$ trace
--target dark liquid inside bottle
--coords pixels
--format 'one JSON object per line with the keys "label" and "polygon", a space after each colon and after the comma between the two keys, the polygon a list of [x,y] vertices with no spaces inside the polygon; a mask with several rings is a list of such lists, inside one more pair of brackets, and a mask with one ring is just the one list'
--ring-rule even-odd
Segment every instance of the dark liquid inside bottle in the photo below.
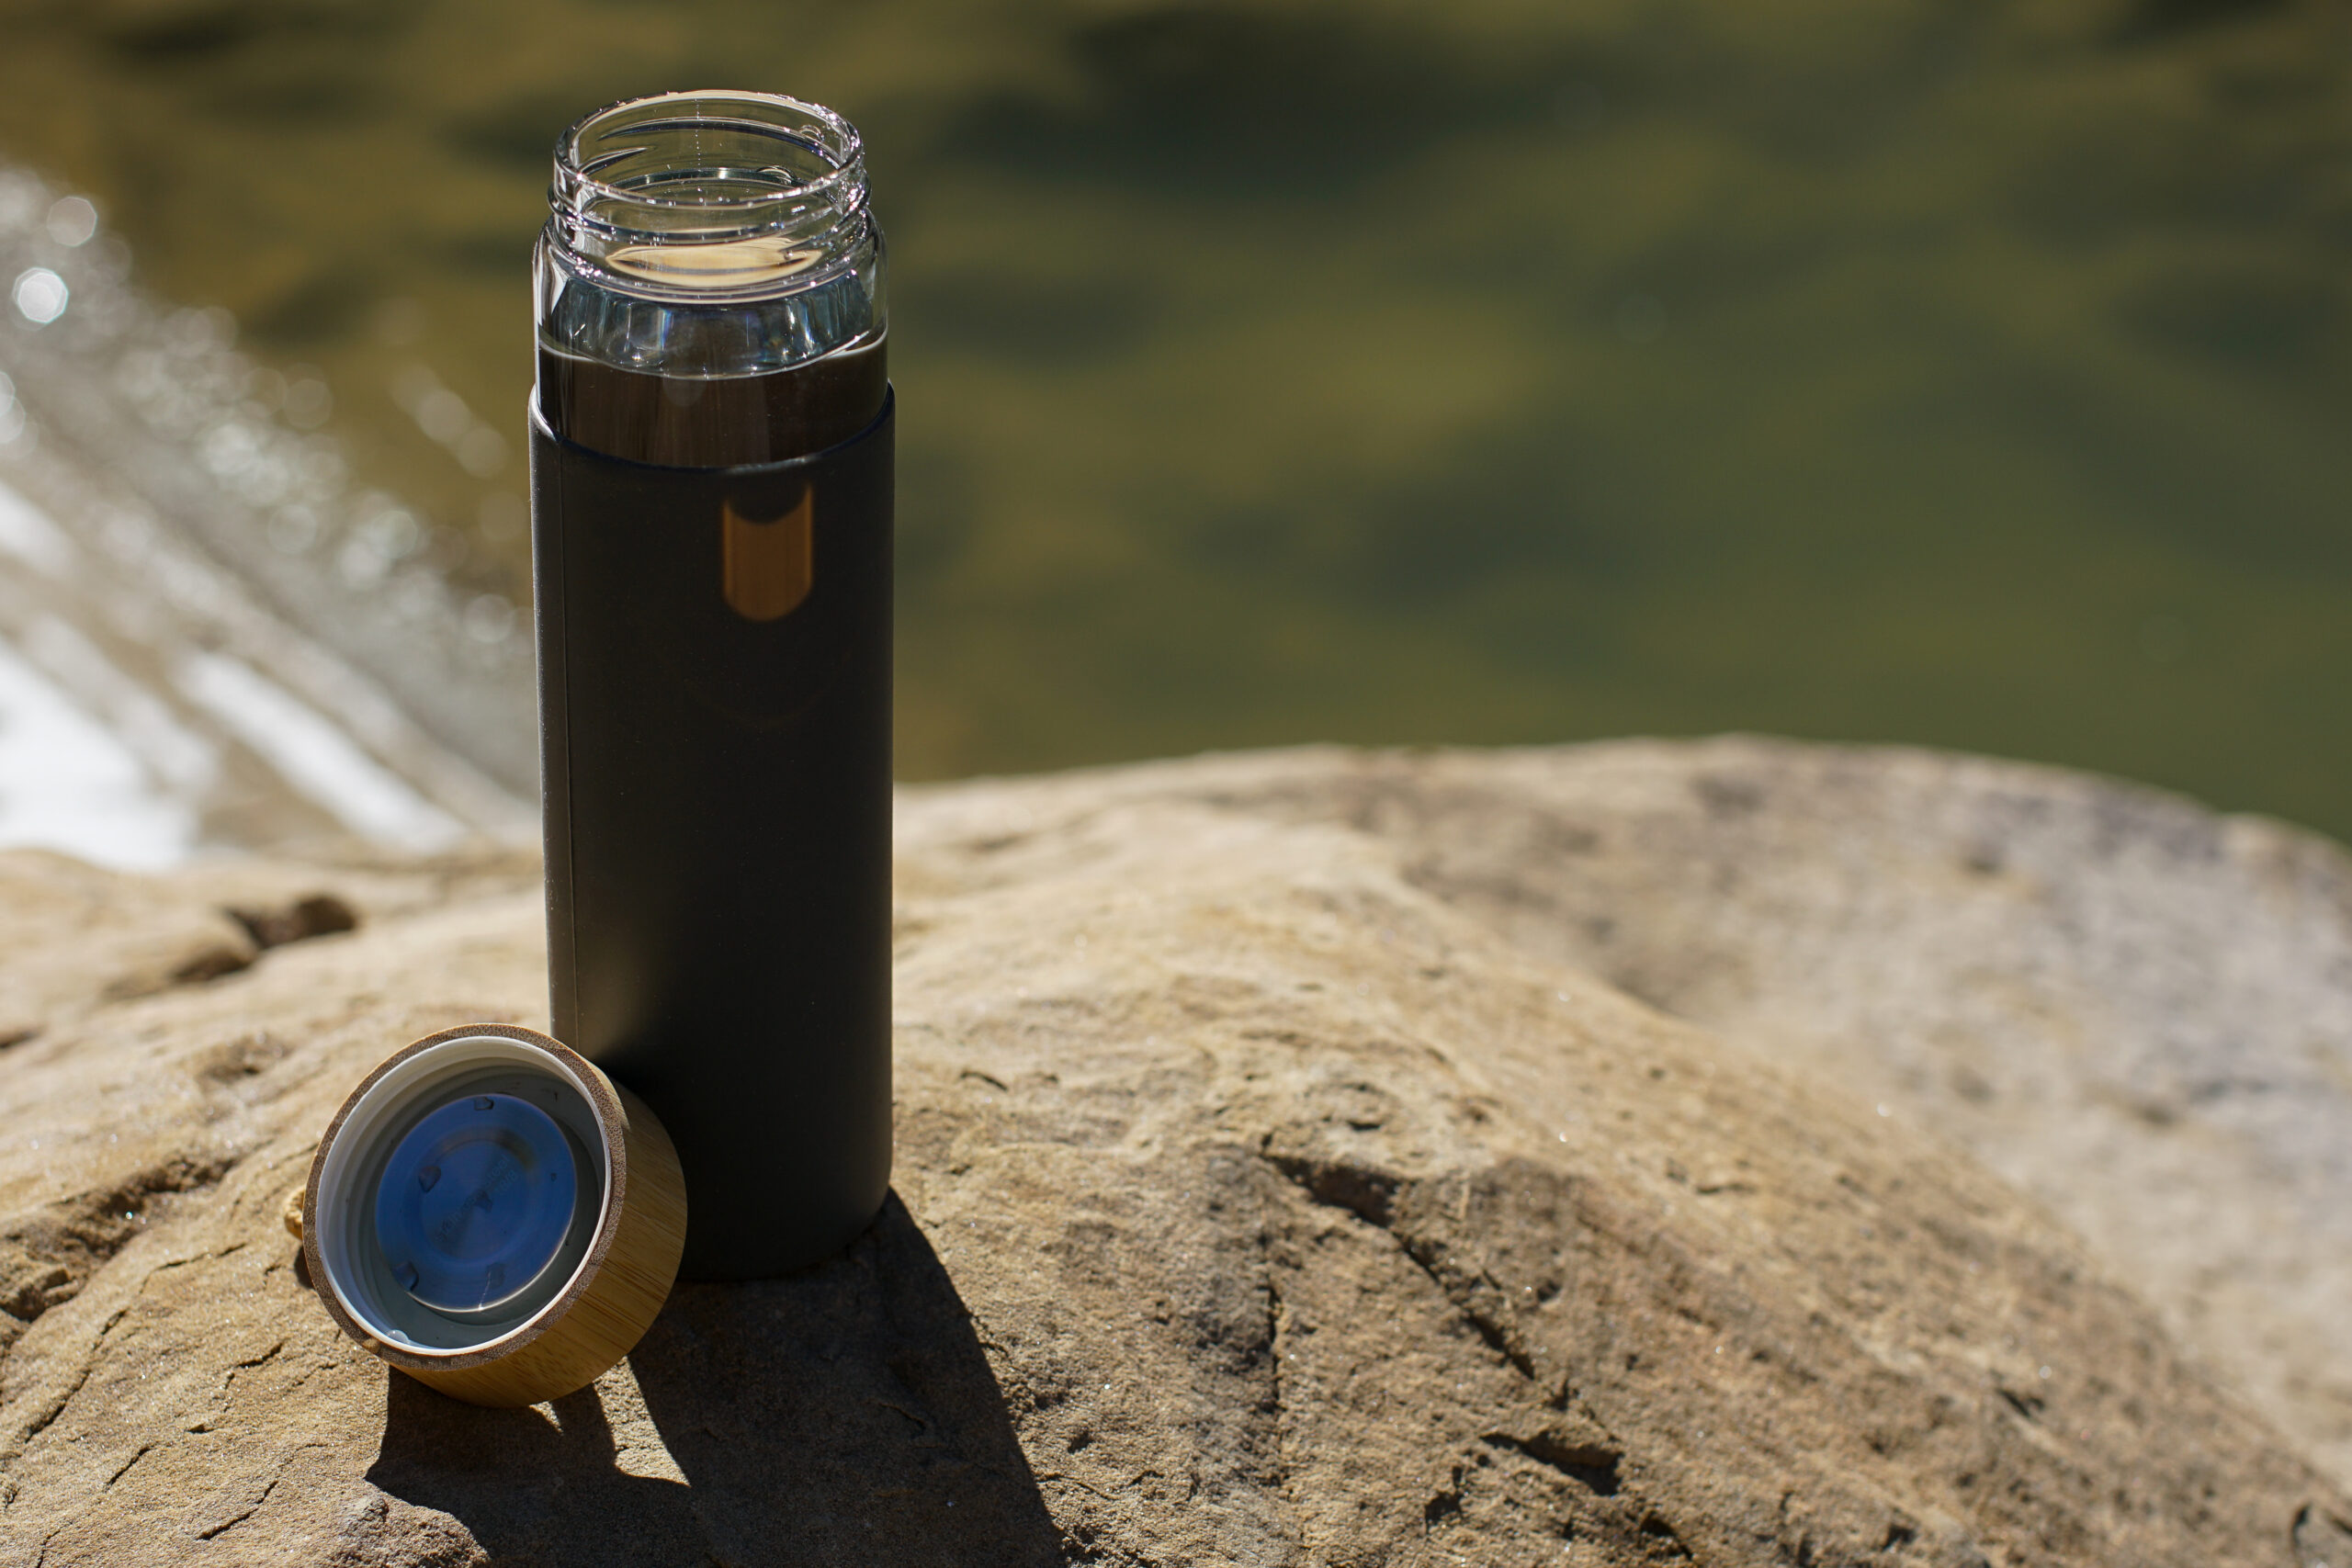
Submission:
{"label": "dark liquid inside bottle", "polygon": [[888,388],[887,339],[876,338],[795,367],[753,375],[721,377],[673,377],[612,367],[540,346],[537,382],[544,415],[556,434],[593,450],[640,463],[693,468],[737,467],[793,459],[833,446],[865,430],[881,412]]}

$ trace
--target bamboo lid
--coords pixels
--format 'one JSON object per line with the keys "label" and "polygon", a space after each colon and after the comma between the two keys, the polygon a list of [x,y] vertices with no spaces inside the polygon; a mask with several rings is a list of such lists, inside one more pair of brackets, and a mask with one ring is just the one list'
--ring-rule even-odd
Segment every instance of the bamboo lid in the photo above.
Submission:
{"label": "bamboo lid", "polygon": [[658,1314],[674,1280],[686,1230],[685,1190],[674,1148],[650,1110],[580,1055],[548,1036],[513,1025],[476,1023],[420,1039],[385,1061],[345,1100],[315,1153],[302,1200],[301,1242],[312,1285],[341,1329],[371,1353],[441,1392],[480,1405],[519,1406],[555,1398],[584,1386],[628,1354]]}

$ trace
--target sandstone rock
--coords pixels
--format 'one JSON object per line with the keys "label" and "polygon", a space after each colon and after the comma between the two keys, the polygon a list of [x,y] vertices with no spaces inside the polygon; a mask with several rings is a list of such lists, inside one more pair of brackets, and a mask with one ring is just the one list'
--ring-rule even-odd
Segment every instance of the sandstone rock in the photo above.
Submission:
{"label": "sandstone rock", "polygon": [[1493,753],[1270,753],[1112,774],[1112,787],[1145,797],[1172,794],[1294,821],[1345,820],[1393,845],[1407,878],[1539,956],[1591,971],[1662,1009],[1735,1036],[1951,1135],[2054,1207],[2196,1351],[2348,1486],[2352,1480],[2352,856],[2320,836],[2259,818],[2224,817],[2158,791],[2043,767],[1892,749],[1839,749],[1733,737],[1700,744],[1625,743]]}
{"label": "sandstone rock", "polygon": [[188,899],[61,856],[39,852],[17,852],[0,858],[0,953],[6,953],[6,984],[0,991],[0,1041],[15,1046],[31,1039],[42,1024],[67,1011],[155,992],[182,982],[211,977],[246,966],[257,950],[251,937],[221,908],[202,899]]}
{"label": "sandstone rock", "polygon": [[[1468,816],[1439,833],[1440,804],[1490,773],[1511,835],[1540,817],[1539,758],[1367,758],[1307,752],[910,792],[900,813],[898,1192],[875,1227],[839,1261],[765,1285],[684,1287],[628,1364],[554,1406],[499,1414],[454,1404],[390,1372],[337,1337],[297,1275],[280,1212],[334,1104],[372,1062],[412,1037],[468,1018],[544,1021],[536,878],[512,860],[215,867],[92,894],[87,872],[39,856],[6,860],[11,930],[41,931],[48,904],[85,909],[89,950],[202,911],[334,895],[358,926],[255,952],[240,969],[130,996],[64,945],[0,956],[0,990],[39,1032],[0,1055],[0,1259],[15,1334],[0,1367],[0,1562],[415,1563],[2143,1563],[2313,1568],[2352,1505],[2171,1343],[2158,1321],[2035,1204],[1910,1118],[1657,1010],[1498,930],[1495,906],[1445,885],[1443,855],[1483,852]],[[1537,911],[1577,874],[1506,836]]]}

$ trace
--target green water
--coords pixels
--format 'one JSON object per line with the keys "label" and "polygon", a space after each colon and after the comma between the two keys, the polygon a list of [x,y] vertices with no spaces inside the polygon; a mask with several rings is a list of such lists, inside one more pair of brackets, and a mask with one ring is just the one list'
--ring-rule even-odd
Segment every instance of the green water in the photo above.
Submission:
{"label": "green water", "polygon": [[671,86],[767,85],[835,104],[865,128],[892,256],[902,446],[901,772],[922,777],[1293,740],[1495,742],[1739,728],[1961,747],[2113,770],[2352,834],[2352,17],[2325,4],[1645,0],[1638,4],[869,3],[838,10],[706,0],[652,7],[531,0],[19,0],[0,12],[0,152],[92,192],[159,292],[233,310],[256,355],[325,367],[358,467],[470,536],[462,575],[522,591],[519,460],[485,482],[417,432],[388,389],[420,362],[519,444],[530,354],[525,271],[554,132],[593,104]]}

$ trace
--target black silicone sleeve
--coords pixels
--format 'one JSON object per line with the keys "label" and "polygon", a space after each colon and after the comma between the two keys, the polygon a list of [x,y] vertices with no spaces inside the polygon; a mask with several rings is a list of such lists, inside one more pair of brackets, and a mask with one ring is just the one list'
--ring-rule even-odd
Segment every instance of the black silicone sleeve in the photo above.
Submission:
{"label": "black silicone sleeve", "polygon": [[689,1235],[682,1274],[701,1279],[767,1278],[830,1256],[865,1228],[884,1199],[890,1166],[889,921],[893,400],[867,430],[842,445],[797,461],[729,468],[662,468],[602,456],[554,436],[533,408],[534,543],[553,1032],[645,1099],[677,1144],[689,1191]]}

